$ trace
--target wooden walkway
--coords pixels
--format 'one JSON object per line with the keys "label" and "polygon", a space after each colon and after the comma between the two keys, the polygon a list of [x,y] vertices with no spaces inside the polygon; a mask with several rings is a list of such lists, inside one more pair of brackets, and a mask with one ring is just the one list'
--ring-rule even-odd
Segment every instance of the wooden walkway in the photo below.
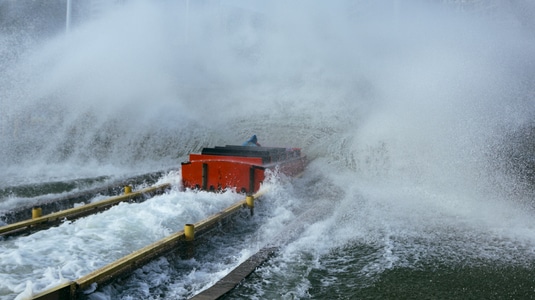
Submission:
{"label": "wooden walkway", "polygon": [[241,264],[211,287],[191,298],[191,300],[209,300],[218,299],[230,291],[255,270],[259,266],[267,260],[277,251],[278,247],[270,247],[268,248],[264,248],[259,251]]}

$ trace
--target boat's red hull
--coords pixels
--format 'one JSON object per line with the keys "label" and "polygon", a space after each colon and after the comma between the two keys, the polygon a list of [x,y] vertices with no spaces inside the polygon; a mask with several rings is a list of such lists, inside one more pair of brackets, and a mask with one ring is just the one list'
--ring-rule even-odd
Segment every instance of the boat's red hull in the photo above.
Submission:
{"label": "boat's red hull", "polygon": [[300,149],[296,148],[244,147],[246,146],[224,146],[226,147],[204,148],[201,154],[190,154],[189,161],[182,164],[182,179],[184,188],[208,190],[213,191],[221,190],[227,188],[235,188],[237,191],[252,194],[258,191],[265,178],[265,170],[278,168],[280,172],[289,176],[294,176],[300,174],[304,169],[306,162],[306,157],[301,155]]}

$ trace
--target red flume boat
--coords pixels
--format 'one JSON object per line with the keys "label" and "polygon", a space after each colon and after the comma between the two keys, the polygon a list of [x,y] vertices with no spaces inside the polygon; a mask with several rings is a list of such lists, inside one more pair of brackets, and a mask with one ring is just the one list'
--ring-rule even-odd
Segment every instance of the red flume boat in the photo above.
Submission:
{"label": "red flume boat", "polygon": [[289,176],[295,176],[303,172],[307,161],[306,156],[302,155],[300,148],[261,147],[227,145],[225,146],[217,146],[213,148],[203,148],[200,154],[189,154],[189,162],[182,162],[182,182],[184,188],[197,189],[209,191],[219,191],[228,188],[233,188],[242,193],[253,194],[257,192],[265,178],[265,170],[277,168],[279,172]]}

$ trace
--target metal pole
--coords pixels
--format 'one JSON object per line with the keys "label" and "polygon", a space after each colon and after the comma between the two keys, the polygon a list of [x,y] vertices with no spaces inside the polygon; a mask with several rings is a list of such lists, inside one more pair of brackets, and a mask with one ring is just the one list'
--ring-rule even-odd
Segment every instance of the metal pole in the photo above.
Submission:
{"label": "metal pole", "polygon": [[71,4],[71,1],[73,0],[67,0],[66,9],[66,34],[69,34],[71,22],[72,2]]}

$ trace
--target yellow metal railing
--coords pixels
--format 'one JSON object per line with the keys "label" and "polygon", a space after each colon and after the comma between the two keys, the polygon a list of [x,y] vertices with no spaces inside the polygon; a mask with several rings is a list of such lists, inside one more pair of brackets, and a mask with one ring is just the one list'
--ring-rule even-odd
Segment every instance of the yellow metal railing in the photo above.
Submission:
{"label": "yellow metal railing", "polygon": [[254,199],[263,195],[266,191],[262,191],[250,196],[211,216],[194,224],[186,224],[184,229],[119,259],[74,281],[68,282],[34,296],[33,299],[68,300],[75,299],[78,292],[87,288],[94,283],[102,284],[118,276],[123,275],[132,271],[153,259],[163,254],[176,247],[179,243],[192,241],[195,237],[195,232],[203,231],[216,225],[221,221],[236,213],[241,209],[246,207],[250,209],[252,214],[254,205]]}

